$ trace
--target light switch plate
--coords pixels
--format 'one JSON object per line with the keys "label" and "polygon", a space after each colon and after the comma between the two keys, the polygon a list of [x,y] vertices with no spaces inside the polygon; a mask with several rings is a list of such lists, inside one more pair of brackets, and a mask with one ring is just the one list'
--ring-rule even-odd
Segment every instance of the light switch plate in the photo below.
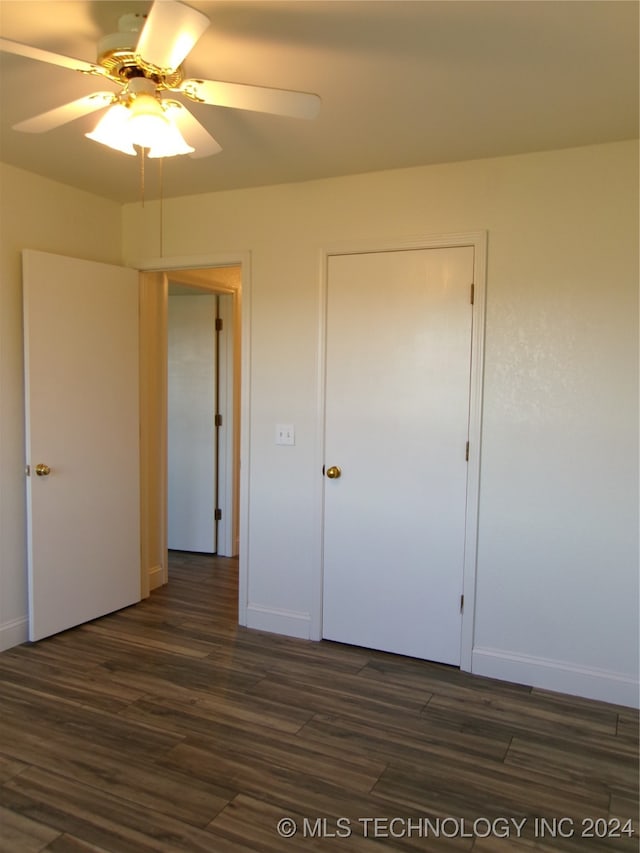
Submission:
{"label": "light switch plate", "polygon": [[276,445],[295,445],[295,432],[293,424],[276,424]]}

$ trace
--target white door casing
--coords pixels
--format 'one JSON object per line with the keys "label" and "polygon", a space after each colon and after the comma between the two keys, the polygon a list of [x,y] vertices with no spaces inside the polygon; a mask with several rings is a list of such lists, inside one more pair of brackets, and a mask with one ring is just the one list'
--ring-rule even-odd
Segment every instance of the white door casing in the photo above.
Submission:
{"label": "white door casing", "polygon": [[[29,639],[36,640],[131,604],[140,600],[140,501],[138,331],[138,274],[134,270],[26,250],[23,254],[27,471],[29,622]],[[37,464],[49,465],[50,473],[41,477],[36,474]]]}
{"label": "white door casing", "polygon": [[[469,667],[473,609],[463,624],[460,609],[462,590],[473,605],[479,455],[483,311],[484,307],[484,234],[443,237],[407,246],[327,253],[325,440],[323,464],[343,467],[341,479],[324,482],[323,595],[323,637]],[[470,283],[476,284],[475,304],[471,306]],[[465,460],[466,441],[471,440],[470,461]]]}

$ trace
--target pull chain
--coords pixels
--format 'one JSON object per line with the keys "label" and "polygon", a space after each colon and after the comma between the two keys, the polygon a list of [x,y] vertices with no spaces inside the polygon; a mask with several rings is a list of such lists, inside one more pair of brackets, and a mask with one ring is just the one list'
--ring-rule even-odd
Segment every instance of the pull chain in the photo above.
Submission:
{"label": "pull chain", "polygon": [[144,209],[145,203],[145,149],[141,147],[139,148],[140,156],[140,181],[141,205]]}
{"label": "pull chain", "polygon": [[[164,194],[163,189],[164,167],[164,158],[159,156],[159,252],[161,258],[164,254],[163,236],[164,234]],[[139,147],[140,157],[140,187],[141,205],[144,209],[145,203],[145,154],[147,149]]]}
{"label": "pull chain", "polygon": [[159,161],[159,182],[160,196],[159,203],[160,207],[159,212],[159,227],[160,231],[159,238],[159,250],[160,258],[164,256],[163,236],[164,232],[164,201],[163,186],[164,166],[163,168],[164,158],[160,156]]}

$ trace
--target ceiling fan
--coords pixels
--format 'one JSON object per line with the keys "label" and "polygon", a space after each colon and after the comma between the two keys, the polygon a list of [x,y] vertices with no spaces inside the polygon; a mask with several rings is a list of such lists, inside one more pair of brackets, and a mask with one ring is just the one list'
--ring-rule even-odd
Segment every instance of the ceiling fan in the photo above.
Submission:
{"label": "ceiling fan", "polygon": [[91,139],[131,155],[137,155],[136,146],[150,157],[163,157],[184,154],[199,158],[218,153],[222,148],[205,128],[175,95],[203,104],[255,111],[290,117],[311,119],[317,117],[321,99],[314,94],[251,85],[190,78],[186,77],[183,62],[210,23],[206,15],[176,0],[155,0],[147,15],[131,14],[123,15],[118,22],[119,32],[100,38],[96,63],[76,59],[0,37],[0,51],[6,52],[98,77],[118,85],[117,92],[99,91],[13,125],[15,130],[34,133],[44,132],[108,107],[93,132],[84,134]]}

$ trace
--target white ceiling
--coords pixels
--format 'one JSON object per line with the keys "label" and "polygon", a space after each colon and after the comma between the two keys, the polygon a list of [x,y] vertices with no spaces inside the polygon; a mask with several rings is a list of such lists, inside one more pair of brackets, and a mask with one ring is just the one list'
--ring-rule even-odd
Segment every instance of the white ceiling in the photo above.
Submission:
{"label": "white ceiling", "polygon": [[[499,1],[357,0],[274,2],[269,0],[193,0],[188,4],[207,14],[212,23],[186,61],[188,76],[314,92],[322,98],[320,116],[312,122],[194,104],[189,107],[222,146],[222,152],[206,159],[180,157],[164,160],[162,181],[164,197],[558,148],[634,138],[638,135],[638,2],[610,0]],[[12,124],[105,87],[100,79],[4,53],[0,60],[0,158],[5,162],[121,202],[140,199],[140,161],[85,139],[84,134],[98,122],[95,114],[42,135],[11,131]],[[93,62],[99,36],[117,30],[118,17],[127,12],[146,12],[151,4],[137,0],[0,0],[0,33],[4,37]],[[159,161],[151,161],[145,168],[145,197],[156,196],[159,185]]]}

